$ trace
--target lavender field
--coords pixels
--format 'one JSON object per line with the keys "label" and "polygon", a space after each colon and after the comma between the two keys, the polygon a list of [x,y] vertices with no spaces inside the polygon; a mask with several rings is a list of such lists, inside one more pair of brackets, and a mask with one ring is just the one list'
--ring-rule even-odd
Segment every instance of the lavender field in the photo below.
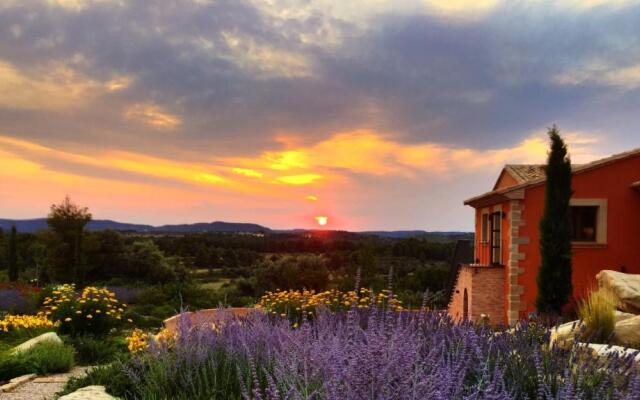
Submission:
{"label": "lavender field", "polygon": [[176,341],[156,343],[131,358],[97,370],[81,381],[72,383],[70,388],[92,383],[105,384],[113,394],[134,399],[411,399],[640,399],[640,379],[632,360],[613,357],[598,361],[582,348],[566,350],[548,349],[548,331],[539,325],[524,323],[511,332],[501,332],[469,323],[455,324],[446,316],[433,312],[410,313],[386,311],[373,308],[337,313],[319,312],[314,320],[295,327],[289,320],[269,317],[256,312],[248,318],[191,327],[186,318],[182,319]]}

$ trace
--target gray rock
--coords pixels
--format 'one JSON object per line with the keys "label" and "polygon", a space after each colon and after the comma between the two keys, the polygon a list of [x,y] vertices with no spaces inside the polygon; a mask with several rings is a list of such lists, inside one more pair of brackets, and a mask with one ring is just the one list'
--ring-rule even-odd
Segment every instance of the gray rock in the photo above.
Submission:
{"label": "gray rock", "polygon": [[12,351],[13,353],[17,353],[25,351],[29,349],[38,344],[45,342],[52,342],[62,344],[62,341],[55,332],[47,332],[47,333],[40,335],[25,342],[15,347]]}
{"label": "gray rock", "polygon": [[106,393],[105,386],[92,385],[79,389],[72,393],[59,397],[59,400],[113,400],[118,399]]}

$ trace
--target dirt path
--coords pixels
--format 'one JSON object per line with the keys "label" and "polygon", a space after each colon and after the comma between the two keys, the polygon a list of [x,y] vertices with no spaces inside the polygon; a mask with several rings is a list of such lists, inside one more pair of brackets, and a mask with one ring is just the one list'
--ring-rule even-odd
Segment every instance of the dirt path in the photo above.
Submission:
{"label": "dirt path", "polygon": [[54,395],[62,389],[69,378],[76,377],[84,375],[89,367],[75,367],[69,373],[58,374],[36,378],[20,386],[13,391],[4,393],[0,393],[0,399],[5,400],[50,400],[54,398]]}

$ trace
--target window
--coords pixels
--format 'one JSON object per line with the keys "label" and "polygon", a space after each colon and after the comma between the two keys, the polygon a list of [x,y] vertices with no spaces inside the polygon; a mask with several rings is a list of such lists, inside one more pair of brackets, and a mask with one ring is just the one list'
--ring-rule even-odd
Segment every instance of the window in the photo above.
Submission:
{"label": "window", "polygon": [[490,256],[491,260],[491,264],[501,264],[502,248],[502,237],[501,232],[502,220],[502,212],[495,212],[491,214],[491,252]]}
{"label": "window", "polygon": [[489,214],[487,213],[483,213],[481,217],[481,243],[487,243],[489,240]]}
{"label": "window", "polygon": [[571,206],[570,209],[572,228],[571,237],[572,241],[581,242],[596,242],[597,236],[598,206]]}

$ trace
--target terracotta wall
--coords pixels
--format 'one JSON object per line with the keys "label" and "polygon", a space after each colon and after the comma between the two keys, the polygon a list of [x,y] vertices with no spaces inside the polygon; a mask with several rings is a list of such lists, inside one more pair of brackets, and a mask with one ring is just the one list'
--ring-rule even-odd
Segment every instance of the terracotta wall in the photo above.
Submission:
{"label": "terracotta wall", "polygon": [[[640,155],[586,172],[575,174],[573,178],[574,199],[607,199],[607,245],[573,245],[573,274],[574,298],[579,298],[589,289],[595,285],[595,275],[602,269],[625,270],[630,273],[640,273],[640,192],[630,188],[631,183],[640,180]],[[520,313],[522,318],[535,309],[535,300],[537,293],[536,279],[540,263],[539,240],[539,223],[544,207],[544,185],[526,188],[525,195],[523,217],[526,223],[520,230],[520,235],[530,237],[530,244],[520,246],[520,251],[525,253],[525,259],[519,262],[525,271],[519,278],[519,283],[525,287],[522,297],[526,304],[526,309]]]}

